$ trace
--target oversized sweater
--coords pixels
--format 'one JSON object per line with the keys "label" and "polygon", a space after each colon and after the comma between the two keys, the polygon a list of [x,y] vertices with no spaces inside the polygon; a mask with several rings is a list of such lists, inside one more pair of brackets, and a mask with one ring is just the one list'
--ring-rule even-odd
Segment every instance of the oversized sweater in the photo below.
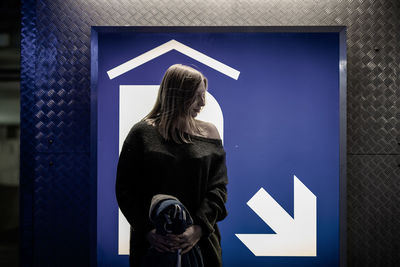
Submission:
{"label": "oversized sweater", "polygon": [[226,186],[228,182],[225,155],[221,140],[189,135],[193,143],[178,144],[172,141],[166,141],[154,126],[142,121],[132,127],[123,145],[118,164],[116,183],[116,194],[119,207],[131,226],[130,249],[130,263],[132,267],[140,266],[140,262],[149,245],[145,235],[154,228],[149,220],[149,210],[152,197],[157,194],[167,194],[177,197],[188,210],[196,224],[202,227],[203,235],[198,244],[200,246],[204,261],[205,267],[217,267],[222,266],[222,261],[220,241],[220,233],[216,223],[227,216],[225,205],[227,194]]}

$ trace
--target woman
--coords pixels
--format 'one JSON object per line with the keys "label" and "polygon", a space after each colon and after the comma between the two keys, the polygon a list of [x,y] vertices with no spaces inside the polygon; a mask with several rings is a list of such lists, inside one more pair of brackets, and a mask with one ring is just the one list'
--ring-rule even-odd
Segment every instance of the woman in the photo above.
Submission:
{"label": "woman", "polygon": [[[220,235],[216,222],[224,219],[227,215],[225,204],[227,196],[227,173],[225,161],[225,152],[217,129],[213,124],[194,119],[205,104],[205,95],[207,87],[207,80],[199,71],[187,66],[177,64],[168,68],[162,80],[155,105],[148,115],[141,121],[133,126],[124,143],[118,163],[116,186],[116,194],[118,203],[121,210],[131,226],[130,261],[131,266],[140,266],[141,261],[148,248],[152,245],[158,252],[173,252],[181,249],[183,254],[187,252],[197,243],[200,247],[205,267],[222,266]],[[149,220],[149,209],[152,197],[158,194],[164,194],[171,195],[179,199],[188,210],[194,222],[183,234],[163,236],[156,233],[154,227]]]}

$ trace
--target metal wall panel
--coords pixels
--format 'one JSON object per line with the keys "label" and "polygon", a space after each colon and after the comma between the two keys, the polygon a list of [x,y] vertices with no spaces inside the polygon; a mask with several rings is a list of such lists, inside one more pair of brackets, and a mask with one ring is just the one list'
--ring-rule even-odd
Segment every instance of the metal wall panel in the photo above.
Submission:
{"label": "metal wall panel", "polygon": [[348,183],[351,190],[348,195],[347,210],[348,208],[348,257],[350,266],[394,266],[398,265],[400,248],[399,244],[400,236],[399,228],[400,222],[400,196],[399,192],[400,186],[400,170],[398,163],[400,160],[400,156],[384,155],[358,155],[348,157]]}
{"label": "metal wall panel", "polygon": [[20,261],[21,266],[28,266],[32,265],[33,259],[33,198],[34,192],[33,188],[34,184],[33,180],[35,149],[34,150],[35,124],[36,120],[33,114],[33,107],[35,104],[34,94],[35,88],[35,76],[36,58],[35,54],[36,50],[36,10],[34,1],[24,1],[21,8],[22,13],[21,24],[21,86],[20,125],[21,123],[20,132],[20,205]]}
{"label": "metal wall panel", "polygon": [[[163,0],[129,1],[115,0],[111,1],[29,0],[23,1],[22,14],[21,119],[21,194],[22,258],[26,266],[55,266],[50,262],[45,262],[43,255],[65,256],[64,252],[52,249],[60,243],[61,239],[39,238],[48,231],[61,237],[65,235],[54,207],[62,206],[71,222],[80,224],[86,230],[90,225],[88,217],[90,206],[81,204],[90,202],[90,189],[96,184],[89,180],[90,120],[90,26],[226,26],[344,25],[348,27],[348,152],[350,156],[348,167],[348,261],[350,266],[365,265],[382,265],[400,260],[400,253],[387,255],[373,251],[398,251],[399,241],[387,242],[386,229],[400,229],[400,222],[394,215],[396,211],[394,204],[390,204],[395,198],[388,199],[383,205],[376,201],[376,189],[384,196],[400,190],[398,168],[400,149],[399,143],[400,77],[400,2],[396,0],[321,0],[284,0],[258,1],[254,0],[224,1],[203,0],[199,1]],[[79,254],[77,266],[87,266],[90,248],[89,233],[70,227],[68,236],[72,240],[80,240],[77,246],[88,254]],[[57,187],[63,195],[71,199],[79,198],[66,207],[64,198],[51,199],[54,194],[52,184],[57,175]],[[387,216],[371,222],[364,220],[369,216],[367,210],[378,210]],[[65,162],[53,166],[56,171],[47,171],[40,166],[47,166],[52,162]],[[360,201],[352,197],[360,193],[365,197]],[[388,159],[395,165],[381,164]],[[368,249],[361,245],[368,243]],[[366,162],[366,154],[371,155]],[[365,250],[370,252],[366,258]],[[373,226],[375,231],[368,232]]]}
{"label": "metal wall panel", "polygon": [[90,260],[88,255],[90,239],[89,211],[88,192],[83,192],[82,188],[89,188],[89,164],[89,153],[37,153],[35,157],[34,188],[34,203],[33,248],[34,266],[89,266]]}

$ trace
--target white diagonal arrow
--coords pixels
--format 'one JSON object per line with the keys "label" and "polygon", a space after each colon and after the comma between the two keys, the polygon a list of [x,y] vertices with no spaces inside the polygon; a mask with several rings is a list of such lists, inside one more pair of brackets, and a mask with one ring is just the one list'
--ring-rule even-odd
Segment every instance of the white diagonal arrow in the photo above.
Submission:
{"label": "white diagonal arrow", "polygon": [[235,234],[256,256],[316,256],[317,247],[316,240],[316,216],[317,212],[316,201],[316,196],[294,175],[294,219],[262,188],[247,202],[248,206],[266,223],[277,233],[275,234]]}

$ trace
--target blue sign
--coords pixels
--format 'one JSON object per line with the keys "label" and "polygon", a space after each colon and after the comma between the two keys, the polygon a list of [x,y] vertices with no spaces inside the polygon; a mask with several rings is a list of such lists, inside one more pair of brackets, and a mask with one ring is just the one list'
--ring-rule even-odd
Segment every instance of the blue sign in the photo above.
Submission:
{"label": "blue sign", "polygon": [[133,28],[98,28],[94,30],[97,46],[92,48],[97,72],[95,93],[97,104],[97,175],[98,179],[97,248],[98,266],[128,266],[129,233],[121,229],[128,226],[119,212],[114,191],[116,168],[121,145],[131,126],[145,115],[153,105],[160,81],[166,69],[172,64],[179,63],[195,67],[201,71],[209,80],[207,103],[202,119],[212,121],[220,131],[227,156],[228,183],[227,219],[218,223],[221,230],[224,266],[339,266],[340,255],[340,181],[340,124],[340,48],[340,32],[274,32],[246,31],[246,27],[234,31],[206,31],[171,28],[148,30]]}

